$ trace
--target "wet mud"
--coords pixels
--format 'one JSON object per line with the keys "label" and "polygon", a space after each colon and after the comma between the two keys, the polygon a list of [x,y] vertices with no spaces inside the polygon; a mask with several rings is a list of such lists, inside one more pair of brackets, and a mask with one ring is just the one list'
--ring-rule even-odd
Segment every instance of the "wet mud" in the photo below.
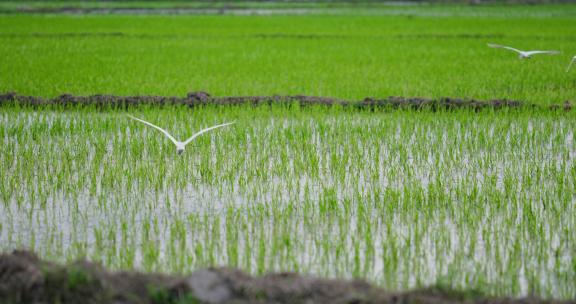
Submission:
{"label": "wet mud", "polygon": [[52,105],[65,106],[93,106],[109,108],[125,108],[142,105],[173,106],[183,106],[194,107],[208,105],[232,106],[237,105],[281,105],[292,106],[297,105],[304,107],[317,105],[332,106],[338,105],[343,107],[362,110],[405,109],[418,110],[422,109],[435,110],[446,110],[462,108],[472,109],[478,111],[485,109],[526,108],[570,111],[572,107],[571,101],[567,101],[562,104],[551,105],[547,106],[527,103],[520,101],[502,99],[486,100],[465,99],[445,97],[435,99],[418,97],[410,98],[393,96],[381,99],[368,97],[358,101],[353,101],[327,97],[309,96],[302,95],[244,96],[213,97],[208,92],[190,92],[184,97],[148,96],[127,96],[105,95],[77,96],[69,94],[65,94],[52,98],[48,98],[20,95],[13,93],[0,94],[0,106],[7,105],[34,106]]}
{"label": "wet mud", "polygon": [[423,304],[450,303],[524,303],[528,304],[547,303],[576,303],[568,301],[545,300],[534,298],[502,298],[486,297],[476,292],[459,292],[437,287],[405,292],[389,292],[360,280],[331,280],[293,273],[278,273],[255,277],[234,269],[224,268],[209,268],[196,271],[187,276],[133,272],[110,272],[99,265],[85,261],[79,261],[65,266],[43,261],[32,253],[24,251],[16,251],[0,255],[0,303],[7,303],[144,303],[359,303],[419,303]]}

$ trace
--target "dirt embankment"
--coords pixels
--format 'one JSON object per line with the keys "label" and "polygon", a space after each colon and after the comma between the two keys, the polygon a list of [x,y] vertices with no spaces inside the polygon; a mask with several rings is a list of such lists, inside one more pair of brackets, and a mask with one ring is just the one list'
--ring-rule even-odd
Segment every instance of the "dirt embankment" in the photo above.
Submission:
{"label": "dirt embankment", "polygon": [[349,281],[322,279],[290,273],[271,274],[260,277],[253,277],[237,270],[222,268],[213,268],[195,271],[190,276],[157,274],[146,274],[135,272],[109,272],[97,264],[81,261],[65,266],[42,261],[32,253],[23,251],[16,251],[12,253],[0,255],[0,303],[127,303],[311,303],[466,303],[576,303],[574,302],[546,301],[533,298],[518,299],[485,297],[473,292],[465,293],[436,288],[432,288],[401,293],[390,293],[359,280]]}
{"label": "dirt embankment", "polygon": [[382,99],[368,97],[360,101],[353,101],[324,97],[296,95],[281,96],[277,95],[269,96],[244,96],[214,97],[205,92],[192,92],[183,97],[147,96],[124,96],[106,95],[76,96],[69,94],[64,94],[54,98],[44,98],[32,96],[19,95],[15,93],[0,94],[0,106],[10,104],[17,104],[30,106],[51,105],[73,106],[92,105],[101,107],[122,108],[140,105],[183,105],[191,107],[211,104],[216,105],[240,105],[244,104],[257,105],[264,105],[281,104],[290,105],[297,104],[303,107],[314,105],[324,105],[328,106],[337,105],[358,109],[366,109],[370,110],[394,108],[439,110],[448,109],[467,108],[477,110],[488,108],[494,109],[509,108],[538,108],[569,111],[573,108],[569,100],[562,104],[547,106],[526,103],[519,101],[500,99],[489,100],[485,101],[472,99],[465,99],[445,97],[436,99],[424,98],[410,98],[393,96]]}

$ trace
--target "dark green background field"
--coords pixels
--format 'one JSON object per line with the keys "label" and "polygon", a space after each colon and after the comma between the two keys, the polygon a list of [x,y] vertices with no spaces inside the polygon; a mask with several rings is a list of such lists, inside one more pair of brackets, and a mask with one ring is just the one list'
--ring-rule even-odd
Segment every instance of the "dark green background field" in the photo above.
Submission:
{"label": "dark green background field", "polygon": [[[302,94],[357,99],[369,96],[384,97],[391,95],[433,97],[444,96],[481,99],[506,98],[548,104],[573,99],[576,85],[576,74],[564,72],[572,56],[576,53],[576,6],[510,7],[483,7],[477,10],[467,7],[424,7],[393,8],[381,7],[363,11],[341,9],[339,14],[318,13],[304,16],[261,16],[63,15],[4,15],[0,17],[0,90],[42,96],[55,96],[63,93],[82,94],[130,94],[183,95],[190,91],[204,90],[216,95],[243,95]],[[487,42],[511,45],[521,49],[555,49],[563,52],[557,56],[538,56],[530,60],[519,60],[515,53],[486,47]]]}

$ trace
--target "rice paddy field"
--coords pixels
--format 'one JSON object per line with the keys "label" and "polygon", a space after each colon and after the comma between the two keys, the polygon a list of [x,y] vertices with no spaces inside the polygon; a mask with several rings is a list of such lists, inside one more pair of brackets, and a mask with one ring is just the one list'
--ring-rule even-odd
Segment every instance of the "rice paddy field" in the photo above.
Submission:
{"label": "rice paddy field", "polygon": [[[65,107],[48,105],[32,107],[0,104],[0,251],[29,248],[48,260],[64,262],[84,257],[115,269],[185,273],[208,266],[225,265],[256,274],[278,271],[294,271],[335,278],[361,278],[392,291],[439,285],[497,296],[530,296],[560,299],[576,299],[576,175],[575,112],[538,108],[429,111],[396,110],[366,111],[340,107],[284,105],[176,107],[141,106],[119,109],[91,106]],[[10,11],[15,7],[3,3],[0,18],[0,91],[43,97],[98,94],[184,96],[187,92],[203,90],[217,96],[301,94],[359,100],[365,97],[404,96],[509,99],[546,106],[575,100],[576,74],[565,70],[576,50],[576,5],[472,7],[343,7],[296,14],[253,15],[63,14],[27,14]],[[159,132],[128,118],[128,114],[153,122],[182,139],[207,126],[232,121],[236,124],[203,135],[190,144],[180,156],[173,144]],[[563,54],[520,60],[513,52],[486,47],[486,43],[500,43],[524,49],[556,49]]]}

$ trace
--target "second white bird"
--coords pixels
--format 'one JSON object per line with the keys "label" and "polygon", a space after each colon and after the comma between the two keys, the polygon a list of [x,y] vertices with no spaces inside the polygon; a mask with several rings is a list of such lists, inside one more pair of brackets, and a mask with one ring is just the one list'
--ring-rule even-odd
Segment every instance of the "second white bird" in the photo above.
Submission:
{"label": "second white bird", "polygon": [[520,59],[525,59],[529,58],[534,55],[539,54],[546,54],[553,55],[560,54],[560,52],[559,51],[551,50],[540,50],[524,51],[516,49],[511,47],[500,45],[488,43],[488,46],[494,48],[501,48],[513,51],[518,53]]}

